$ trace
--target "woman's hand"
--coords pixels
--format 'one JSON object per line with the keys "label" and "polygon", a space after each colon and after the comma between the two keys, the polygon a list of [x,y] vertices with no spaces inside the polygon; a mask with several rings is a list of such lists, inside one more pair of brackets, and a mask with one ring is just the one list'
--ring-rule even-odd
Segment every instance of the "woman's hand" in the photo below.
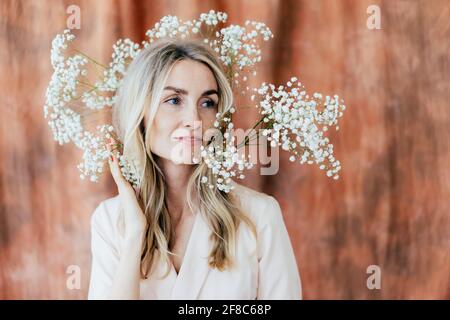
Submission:
{"label": "woman's hand", "polygon": [[132,241],[138,239],[144,235],[147,225],[147,220],[139,204],[135,190],[131,184],[124,178],[120,169],[118,157],[116,150],[117,143],[111,137],[110,142],[107,146],[108,151],[113,154],[108,161],[111,173],[118,189],[120,200],[124,209],[123,224],[124,222],[124,239]]}

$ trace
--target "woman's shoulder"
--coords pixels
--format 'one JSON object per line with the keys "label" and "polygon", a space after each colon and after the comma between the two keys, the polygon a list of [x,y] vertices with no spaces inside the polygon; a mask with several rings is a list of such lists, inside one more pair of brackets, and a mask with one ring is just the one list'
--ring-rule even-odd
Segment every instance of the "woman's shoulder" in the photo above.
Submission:
{"label": "woman's shoulder", "polygon": [[238,200],[243,211],[247,214],[260,226],[278,222],[283,219],[280,205],[274,197],[263,192],[258,191],[238,183],[232,180],[232,184],[234,187],[232,191],[235,196]]}
{"label": "woman's shoulder", "polygon": [[[283,221],[281,209],[277,200],[272,196],[243,185],[232,180],[232,184],[234,187],[232,191],[233,195],[238,201],[241,208],[259,227],[269,224]],[[120,212],[120,202],[119,195],[115,195],[100,202],[95,209],[91,217],[91,225],[95,224],[104,228],[108,228],[111,230],[117,231],[117,224]]]}
{"label": "woman's shoulder", "polygon": [[116,222],[120,211],[119,210],[120,202],[119,195],[115,195],[117,196],[111,197],[101,201],[94,210],[91,216],[91,225],[95,225],[102,228],[106,228],[109,227],[113,229],[115,228],[115,223],[112,222]]}

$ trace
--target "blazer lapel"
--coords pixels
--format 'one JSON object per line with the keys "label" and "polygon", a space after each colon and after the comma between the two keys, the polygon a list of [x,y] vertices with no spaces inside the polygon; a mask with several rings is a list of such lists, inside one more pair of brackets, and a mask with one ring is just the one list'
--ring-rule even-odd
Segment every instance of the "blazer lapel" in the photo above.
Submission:
{"label": "blazer lapel", "polygon": [[[182,299],[191,300],[197,299],[201,288],[209,272],[210,268],[208,264],[208,258],[211,246],[209,238],[212,232],[207,223],[199,211],[198,210],[188,243],[181,267],[175,281],[171,296],[171,299],[182,300]],[[176,273],[176,272],[172,265],[172,272]]]}

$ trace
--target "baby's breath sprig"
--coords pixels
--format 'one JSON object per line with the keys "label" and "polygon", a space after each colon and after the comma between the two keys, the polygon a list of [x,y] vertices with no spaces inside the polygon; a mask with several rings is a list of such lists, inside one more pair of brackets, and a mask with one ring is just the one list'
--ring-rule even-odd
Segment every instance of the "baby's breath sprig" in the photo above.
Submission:
{"label": "baby's breath sprig", "polygon": [[[207,13],[201,13],[199,20],[195,19],[184,22],[176,16],[169,15],[164,17],[151,29],[147,30],[148,41],[143,42],[144,47],[148,47],[153,42],[160,38],[171,37],[169,38],[177,37],[181,39],[188,37],[197,37],[201,39],[213,49],[217,53],[225,68],[229,82],[233,89],[239,88],[242,81],[246,82],[250,74],[254,76],[256,75],[255,65],[261,61],[261,50],[257,39],[262,38],[263,41],[267,41],[274,37],[270,29],[264,23],[249,20],[245,21],[245,26],[233,25],[224,27],[228,17],[226,13],[211,10]],[[247,86],[240,92],[242,94],[251,89]]]}
{"label": "baby's breath sprig", "polygon": [[[143,48],[147,48],[156,38],[175,37],[185,38],[189,36],[201,38],[203,42],[209,44],[218,55],[229,75],[229,81],[233,88],[237,87],[239,75],[243,75],[243,80],[246,81],[245,71],[250,71],[261,58],[261,51],[256,40],[259,35],[266,41],[273,37],[270,29],[260,22],[246,21],[245,28],[234,24],[224,28],[227,17],[227,13],[211,10],[207,13],[202,13],[199,18],[184,22],[176,16],[166,15],[146,33],[148,39],[139,44],[127,39],[120,39],[114,44],[111,62],[107,64],[100,62],[72,46],[75,36],[68,29],[56,36],[52,43],[51,60],[54,71],[46,93],[46,102],[44,108],[44,117],[49,119],[48,123],[53,132],[54,139],[61,144],[72,142],[78,147],[84,150],[83,161],[77,166],[81,173],[80,178],[90,177],[90,180],[96,182],[103,171],[104,165],[109,155],[106,148],[105,137],[113,134],[114,128],[110,125],[97,126],[95,133],[86,130],[83,126],[82,115],[72,108],[73,104],[81,102],[86,108],[97,111],[114,105],[117,91],[126,72],[127,66]],[[133,159],[126,159],[123,155],[121,159],[124,176],[134,184],[140,181],[138,170]],[[92,82],[89,77],[88,66],[95,70],[97,80]],[[228,156],[232,154],[230,150],[224,150],[224,155]],[[231,114],[227,120],[231,123]],[[70,50],[76,54],[69,55]],[[228,175],[223,173],[224,179]]]}
{"label": "baby's breath sprig", "polygon": [[[119,39],[113,46],[113,52],[110,64],[105,64],[94,59],[72,46],[75,37],[69,29],[56,36],[52,42],[51,55],[51,63],[54,71],[46,91],[46,101],[44,107],[44,115],[53,133],[53,138],[61,144],[72,142],[78,147],[84,150],[82,163],[77,166],[83,179],[87,177],[96,182],[103,171],[105,163],[110,155],[106,147],[110,137],[117,141],[117,150],[123,150],[123,146],[110,123],[97,126],[94,133],[84,129],[83,120],[85,116],[75,110],[79,104],[90,110],[86,114],[114,106],[117,90],[120,86],[128,65],[142,50],[158,39],[168,37],[178,37],[182,39],[189,37],[200,38],[216,52],[223,65],[232,89],[241,88],[241,83],[248,81],[248,75],[256,75],[255,65],[261,61],[261,51],[257,39],[267,41],[274,37],[271,31],[264,23],[246,20],[245,26],[233,25],[225,26],[228,14],[211,10],[207,13],[202,13],[199,18],[184,22],[176,16],[167,15],[146,32],[147,39],[138,44],[128,39]],[[320,92],[309,96],[299,82],[297,88],[293,83],[298,80],[294,76],[285,86],[262,85],[251,98],[260,97],[260,102],[256,105],[262,117],[255,123],[252,130],[242,143],[236,145],[233,130],[232,116],[235,111],[234,107],[222,114],[217,113],[214,127],[224,134],[223,139],[214,140],[210,145],[201,148],[201,156],[210,168],[213,178],[202,177],[201,181],[228,193],[233,188],[230,183],[232,178],[244,179],[243,171],[254,166],[249,157],[240,154],[239,149],[258,137],[260,133],[267,137],[273,147],[279,146],[292,153],[290,160],[311,164],[315,162],[320,165],[320,169],[327,169],[327,175],[337,179],[341,164],[333,157],[333,146],[323,134],[331,126],[337,125],[337,118],[342,116],[345,105],[341,104],[338,96],[326,96],[324,101]],[[119,163],[124,177],[136,187],[141,183],[140,171],[134,159],[119,154]],[[96,80],[92,81],[89,66],[95,71]],[[249,85],[241,93],[250,90]],[[70,49],[75,54],[69,55]]]}
{"label": "baby's breath sprig", "polygon": [[[112,125],[101,125],[97,127],[98,136],[90,133],[89,134],[89,139],[84,140],[90,144],[83,146],[84,151],[83,158],[83,162],[77,166],[81,173],[80,178],[85,180],[85,177],[89,176],[91,181],[96,182],[98,181],[98,174],[102,173],[107,160],[110,155],[113,154],[119,158],[119,165],[123,175],[134,187],[138,187],[140,184],[140,177],[138,173],[138,168],[134,160],[122,154],[123,152],[123,145],[115,133]],[[106,146],[110,140],[111,137],[115,142],[110,151],[109,152]]]}
{"label": "baby's breath sprig", "polygon": [[[106,148],[106,140],[115,135],[112,125],[98,125],[95,132],[86,131],[82,124],[82,115],[74,110],[74,103],[81,99],[85,107],[98,111],[106,106],[112,107],[114,99],[105,95],[109,92],[114,92],[118,87],[125,72],[125,67],[130,58],[135,58],[137,46],[126,39],[120,40],[114,47],[113,58],[108,68],[70,45],[76,37],[67,29],[61,34],[57,35],[52,43],[51,56],[51,61],[54,71],[46,92],[46,102],[44,108],[44,117],[49,119],[48,124],[52,130],[54,139],[61,144],[72,142],[84,151],[82,157],[83,161],[77,167],[81,173],[79,178],[84,179],[89,176],[90,181],[97,182],[103,170],[109,154]],[[122,172],[134,184],[140,181],[133,159],[128,159],[121,155]],[[91,84],[87,78],[89,63],[104,69],[103,76],[95,84]],[[68,55],[69,48],[77,54]],[[116,141],[120,141],[116,136]]]}
{"label": "baby's breath sprig", "polygon": [[231,182],[231,178],[245,179],[244,170],[252,168],[254,164],[250,161],[250,155],[240,154],[239,150],[236,146],[235,142],[236,138],[233,134],[233,124],[230,115],[236,111],[233,106],[227,113],[216,113],[216,120],[213,125],[221,134],[224,129],[223,139],[220,135],[214,137],[211,143],[207,147],[201,146],[201,156],[212,173],[212,177],[205,176],[201,177],[201,182],[206,184],[210,188],[216,187],[220,190],[228,193],[234,188]]}
{"label": "baby's breath sprig", "polygon": [[[346,107],[338,95],[324,97],[321,93],[316,92],[309,96],[304,87],[299,81],[295,87],[296,77],[292,77],[285,86],[281,85],[277,88],[272,84],[263,83],[260,88],[254,90],[260,98],[257,107],[267,128],[261,132],[269,140],[272,147],[280,146],[284,150],[292,153],[289,159],[293,162],[297,160],[302,164],[319,164],[319,168],[326,171],[326,175],[335,179],[339,178],[338,173],[341,169],[340,162],[334,158],[333,145],[324,135],[332,125],[339,131],[338,121]],[[256,99],[253,94],[252,100]]]}

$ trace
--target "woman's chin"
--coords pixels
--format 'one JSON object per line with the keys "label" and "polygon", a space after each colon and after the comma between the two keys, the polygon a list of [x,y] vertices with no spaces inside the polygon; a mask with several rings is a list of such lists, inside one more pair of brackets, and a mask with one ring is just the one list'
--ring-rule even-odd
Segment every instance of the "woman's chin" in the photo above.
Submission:
{"label": "woman's chin", "polygon": [[200,162],[197,162],[196,158],[183,158],[181,159],[172,159],[172,161],[176,164],[181,165],[196,165]]}
{"label": "woman's chin", "polygon": [[183,155],[173,156],[172,155],[171,159],[174,163],[179,164],[195,165],[199,163],[201,155],[200,152],[195,152],[197,153],[187,153]]}
{"label": "woman's chin", "polygon": [[177,164],[192,164],[190,165],[198,164],[201,156],[201,153],[200,144],[195,144],[191,145],[185,144],[180,144],[178,145],[172,149],[171,158],[172,161]]}

